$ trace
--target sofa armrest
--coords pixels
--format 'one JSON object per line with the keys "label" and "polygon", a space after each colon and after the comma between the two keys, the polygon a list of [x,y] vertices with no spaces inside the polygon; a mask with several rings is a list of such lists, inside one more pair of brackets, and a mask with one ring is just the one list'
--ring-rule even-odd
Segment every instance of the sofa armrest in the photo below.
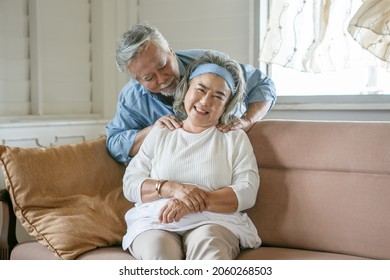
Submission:
{"label": "sofa armrest", "polygon": [[9,195],[8,191],[4,189],[0,190],[0,200],[2,208],[2,226],[0,234],[0,260],[6,260],[10,259],[10,254],[13,247],[17,244],[16,231],[16,217],[13,211],[12,203]]}

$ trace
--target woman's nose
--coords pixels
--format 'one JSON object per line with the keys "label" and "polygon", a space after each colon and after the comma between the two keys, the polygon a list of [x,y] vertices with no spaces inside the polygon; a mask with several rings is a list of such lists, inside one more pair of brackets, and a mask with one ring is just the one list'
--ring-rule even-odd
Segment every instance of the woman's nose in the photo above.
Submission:
{"label": "woman's nose", "polygon": [[202,105],[210,105],[211,97],[209,94],[204,94],[201,99],[200,101]]}

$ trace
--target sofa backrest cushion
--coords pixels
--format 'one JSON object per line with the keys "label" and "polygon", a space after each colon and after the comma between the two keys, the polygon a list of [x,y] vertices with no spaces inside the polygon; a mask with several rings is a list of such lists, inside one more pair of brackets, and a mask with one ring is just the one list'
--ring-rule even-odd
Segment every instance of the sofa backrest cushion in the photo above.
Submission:
{"label": "sofa backrest cushion", "polygon": [[126,229],[124,214],[132,205],[123,197],[122,186],[122,179],[125,169],[124,165],[116,162],[109,156],[105,144],[105,136],[97,139],[76,144],[42,148],[24,148],[0,146],[0,157],[6,182],[6,187],[10,194],[15,213],[24,228],[41,243],[45,245],[62,259],[73,259],[82,253],[98,247],[120,244]]}
{"label": "sofa backrest cushion", "polygon": [[371,122],[282,121],[266,120],[255,125],[248,133],[256,154],[261,181],[256,206],[247,212],[256,225],[264,245],[297,248],[362,256],[367,258],[390,259],[390,147],[390,123]]}

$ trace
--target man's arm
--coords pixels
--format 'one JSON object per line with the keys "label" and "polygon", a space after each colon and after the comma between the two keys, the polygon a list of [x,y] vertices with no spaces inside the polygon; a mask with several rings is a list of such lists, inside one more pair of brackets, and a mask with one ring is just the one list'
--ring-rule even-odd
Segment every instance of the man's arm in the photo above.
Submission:
{"label": "man's arm", "polygon": [[145,138],[153,127],[154,126],[149,126],[139,131],[136,136],[132,147],[129,154],[130,157],[134,157],[138,152]]}
{"label": "man's arm", "polygon": [[270,109],[272,105],[272,101],[265,101],[263,102],[256,102],[249,105],[247,110],[245,114],[240,118],[236,118],[232,120],[229,124],[225,125],[218,125],[218,129],[223,132],[227,132],[231,130],[242,129],[247,132],[248,132],[253,125],[264,118]]}
{"label": "man's arm", "polygon": [[246,113],[240,120],[242,120],[242,127],[241,127],[244,131],[248,131],[255,123],[263,119],[269,111],[270,110],[272,105],[272,101],[266,101],[262,102],[258,102],[252,103],[248,106],[248,109]]}
{"label": "man's arm", "polygon": [[[134,80],[130,80],[123,88],[120,93],[114,118],[106,125],[107,143],[107,148],[112,158],[119,162],[128,163],[138,151],[144,139],[153,125],[160,124],[160,119],[169,114],[173,114],[172,108],[155,98]],[[168,122],[167,127],[170,127]]]}
{"label": "man's arm", "polygon": [[250,65],[245,64],[241,64],[247,85],[246,90],[247,94],[245,102],[247,107],[246,112],[244,112],[240,118],[233,119],[229,124],[217,126],[219,130],[225,132],[231,130],[242,129],[247,132],[255,123],[263,119],[272,108],[276,101],[276,90],[273,81],[259,70]]}

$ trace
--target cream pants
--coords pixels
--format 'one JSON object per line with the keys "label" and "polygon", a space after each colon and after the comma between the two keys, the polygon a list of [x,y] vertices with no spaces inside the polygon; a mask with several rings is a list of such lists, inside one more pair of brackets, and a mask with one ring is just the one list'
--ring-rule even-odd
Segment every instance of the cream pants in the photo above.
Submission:
{"label": "cream pants", "polygon": [[186,232],[182,235],[172,232],[161,230],[149,230],[138,235],[134,240],[129,249],[132,254],[136,259],[143,260],[179,260],[183,259],[194,260],[231,260],[236,258],[240,251],[239,246],[239,241],[236,236],[223,226],[212,224],[207,224]]}

